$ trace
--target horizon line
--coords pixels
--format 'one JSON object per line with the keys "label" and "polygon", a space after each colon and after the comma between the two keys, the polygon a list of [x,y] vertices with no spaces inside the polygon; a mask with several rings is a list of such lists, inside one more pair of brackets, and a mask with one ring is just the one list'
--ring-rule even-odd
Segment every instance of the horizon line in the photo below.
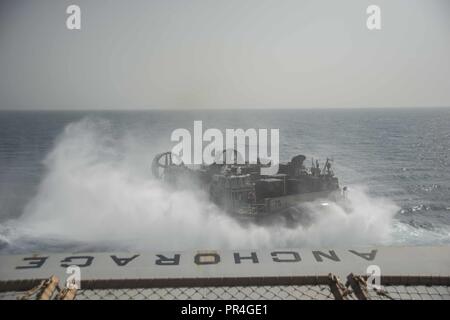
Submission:
{"label": "horizon line", "polygon": [[149,107],[142,107],[126,109],[124,108],[100,108],[96,109],[90,108],[71,108],[67,109],[47,108],[14,108],[0,109],[0,112],[28,112],[33,111],[40,112],[38,111],[47,112],[51,111],[58,112],[102,112],[129,112],[152,111],[234,111],[238,110],[247,111],[272,111],[277,110],[282,111],[305,110],[305,111],[318,110],[358,110],[381,109],[390,109],[394,110],[403,109],[439,109],[450,108],[450,104],[449,106],[390,106],[368,107],[315,107],[295,108],[283,107],[263,108],[251,107],[233,108],[235,107],[227,108],[199,107],[197,108],[171,108]]}

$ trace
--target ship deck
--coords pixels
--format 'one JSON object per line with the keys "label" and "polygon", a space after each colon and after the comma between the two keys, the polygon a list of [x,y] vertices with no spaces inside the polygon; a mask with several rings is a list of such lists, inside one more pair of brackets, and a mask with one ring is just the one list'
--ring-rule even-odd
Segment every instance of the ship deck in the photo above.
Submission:
{"label": "ship deck", "polygon": [[[39,285],[43,279],[55,276],[61,279],[60,286],[64,286],[68,267],[79,266],[81,284],[75,299],[276,299],[450,299],[450,246],[437,247],[393,247],[298,249],[262,250],[234,250],[226,251],[202,250],[185,252],[159,252],[137,253],[130,252],[114,253],[87,253],[12,255],[0,256],[0,299],[16,299],[24,296],[25,292]],[[370,270],[380,270],[376,277],[382,288],[370,286],[375,277],[369,277]]]}

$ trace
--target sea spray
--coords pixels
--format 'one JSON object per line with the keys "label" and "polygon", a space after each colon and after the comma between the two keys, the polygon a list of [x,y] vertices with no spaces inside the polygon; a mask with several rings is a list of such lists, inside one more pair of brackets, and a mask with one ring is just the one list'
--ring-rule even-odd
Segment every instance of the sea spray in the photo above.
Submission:
{"label": "sea spray", "polygon": [[75,251],[85,244],[95,248],[96,243],[101,249],[154,250],[182,250],[208,248],[252,248],[340,246],[354,246],[389,243],[391,239],[393,218],[399,207],[386,199],[370,198],[362,187],[350,186],[349,198],[353,207],[349,213],[334,203],[316,212],[312,223],[306,226],[300,225],[294,228],[279,226],[242,226],[208,200],[207,194],[194,187],[190,189],[174,189],[152,178],[149,166],[153,155],[160,151],[157,141],[149,141],[139,132],[131,130],[119,135],[108,121],[85,119],[68,126],[57,140],[54,147],[45,160],[46,172],[34,197],[27,205],[21,217],[7,224],[16,230],[14,238],[17,242],[24,236],[33,239],[32,243],[54,241],[55,245],[73,243]]}

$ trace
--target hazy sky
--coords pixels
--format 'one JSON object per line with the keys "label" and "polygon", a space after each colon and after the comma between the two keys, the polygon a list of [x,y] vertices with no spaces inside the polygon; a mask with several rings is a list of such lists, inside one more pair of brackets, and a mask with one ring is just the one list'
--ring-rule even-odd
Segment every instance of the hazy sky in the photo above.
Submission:
{"label": "hazy sky", "polygon": [[[0,109],[129,109],[152,108],[275,108],[450,106],[450,0],[445,0],[310,0],[128,0],[73,0],[69,1],[53,0],[0,0]],[[82,13],[82,30],[72,32],[66,28],[66,7],[71,4],[80,5]],[[366,7],[371,4],[380,5],[382,13],[382,31],[369,31],[366,27]]]}

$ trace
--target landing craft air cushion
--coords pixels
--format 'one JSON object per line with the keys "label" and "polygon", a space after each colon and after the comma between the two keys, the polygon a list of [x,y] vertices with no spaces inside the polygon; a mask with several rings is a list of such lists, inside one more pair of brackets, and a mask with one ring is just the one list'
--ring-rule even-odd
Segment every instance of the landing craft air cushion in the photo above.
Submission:
{"label": "landing craft air cushion", "polygon": [[310,219],[310,213],[304,205],[313,203],[318,200],[322,200],[321,204],[326,205],[329,200],[347,207],[345,196],[346,187],[341,189],[332,169],[331,160],[327,159],[322,169],[318,160],[312,162],[312,167],[308,170],[304,164],[306,157],[302,155],[294,156],[289,163],[280,163],[277,175],[261,175],[261,168],[268,165],[261,164],[259,160],[254,164],[247,162],[241,165],[237,163],[238,152],[234,150],[234,164],[220,164],[215,162],[210,165],[203,165],[198,169],[190,168],[180,161],[177,165],[174,160],[175,155],[170,152],[161,153],[155,156],[152,165],[152,172],[155,177],[173,185],[184,187],[192,187],[192,184],[204,187],[209,194],[211,200],[229,214],[240,221],[245,222],[269,223],[284,222],[293,227],[296,223],[307,223]]}

